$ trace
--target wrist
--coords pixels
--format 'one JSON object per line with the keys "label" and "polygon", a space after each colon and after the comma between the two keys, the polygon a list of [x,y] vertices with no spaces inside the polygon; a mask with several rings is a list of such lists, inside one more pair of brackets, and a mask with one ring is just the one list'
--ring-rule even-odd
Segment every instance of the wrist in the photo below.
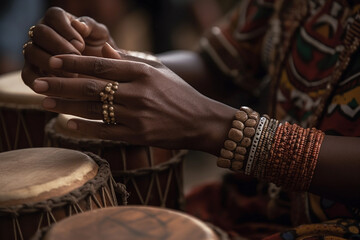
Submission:
{"label": "wrist", "polygon": [[200,124],[197,124],[198,134],[196,134],[195,143],[196,141],[197,148],[196,150],[202,151],[218,156],[225,140],[227,138],[228,132],[235,115],[237,109],[231,107],[219,102],[210,99],[211,103],[205,114],[200,121],[196,121]]}
{"label": "wrist", "polygon": [[228,168],[235,171],[244,173],[275,184],[284,188],[299,191],[308,191],[318,159],[319,152],[324,136],[323,132],[314,128],[309,128],[305,129],[295,124],[290,124],[286,122],[282,125],[275,119],[271,119],[265,115],[260,118],[259,114],[249,108],[242,107],[235,114],[235,118],[228,133],[228,139],[223,143],[217,163],[218,167]]}

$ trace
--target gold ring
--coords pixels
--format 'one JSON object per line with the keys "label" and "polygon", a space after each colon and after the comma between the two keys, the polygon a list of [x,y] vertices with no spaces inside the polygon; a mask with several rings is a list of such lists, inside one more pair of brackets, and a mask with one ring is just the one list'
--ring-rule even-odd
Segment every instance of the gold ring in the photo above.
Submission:
{"label": "gold ring", "polygon": [[23,45],[22,50],[23,55],[25,55],[25,51],[26,47],[32,44],[32,41],[29,41],[27,42]]}
{"label": "gold ring", "polygon": [[116,124],[116,122],[114,110],[114,104],[113,102],[115,93],[118,88],[119,83],[117,82],[112,82],[114,83],[109,83],[105,86],[104,90],[100,92],[100,99],[103,103],[102,108],[103,122],[109,124]]}
{"label": "gold ring", "polygon": [[32,39],[34,35],[34,32],[35,26],[31,26],[29,29],[28,34],[29,38]]}

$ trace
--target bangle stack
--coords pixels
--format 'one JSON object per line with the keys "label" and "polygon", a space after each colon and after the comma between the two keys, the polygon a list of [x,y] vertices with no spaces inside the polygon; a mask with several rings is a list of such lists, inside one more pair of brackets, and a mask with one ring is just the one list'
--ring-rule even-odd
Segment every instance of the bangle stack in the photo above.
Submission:
{"label": "bangle stack", "polygon": [[227,168],[231,169],[235,171],[241,171],[246,164],[246,157],[248,154],[251,144],[256,132],[256,127],[258,124],[260,117],[258,113],[247,107],[241,107],[239,111],[235,114],[235,118],[232,123],[232,127],[227,135],[229,139],[224,142],[224,146],[221,150],[217,163],[219,167]]}
{"label": "bangle stack", "polygon": [[295,124],[286,123],[281,125],[277,120],[271,119],[265,115],[260,118],[256,112],[248,108],[242,107],[236,114],[227,139],[224,144],[217,162],[218,166],[231,169],[238,172],[242,172],[273,183],[286,189],[301,191],[305,191],[309,188],[315,168],[317,164],[320,149],[324,136],[323,132],[314,128],[309,129],[305,129]]}
{"label": "bangle stack", "polygon": [[118,88],[118,82],[112,82],[114,83],[109,83],[105,86],[104,91],[100,92],[100,97],[103,104],[102,106],[103,122],[109,124],[116,124],[116,120],[115,117],[113,99],[114,101],[114,94]]}

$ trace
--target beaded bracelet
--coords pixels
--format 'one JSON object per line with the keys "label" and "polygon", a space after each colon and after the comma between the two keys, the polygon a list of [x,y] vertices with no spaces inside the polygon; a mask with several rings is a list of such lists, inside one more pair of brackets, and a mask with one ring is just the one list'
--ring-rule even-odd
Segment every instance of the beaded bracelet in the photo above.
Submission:
{"label": "beaded bracelet", "polygon": [[246,107],[241,107],[239,111],[235,113],[235,118],[232,123],[232,126],[228,134],[228,139],[224,142],[224,146],[220,152],[220,156],[217,161],[217,165],[220,167],[227,168],[231,169],[235,171],[241,171],[246,164],[245,160],[255,134],[255,128],[258,124],[259,120],[259,114],[250,108]]}
{"label": "beaded bracelet", "polygon": [[305,129],[295,124],[286,123],[280,124],[276,119],[270,119],[266,116],[261,117],[255,112],[249,108],[242,107],[236,114],[228,135],[228,139],[224,142],[224,146],[221,150],[217,163],[218,166],[231,169],[235,171],[242,172],[273,183],[284,188],[299,191],[306,191],[309,187],[316,167],[321,146],[324,136],[323,132],[314,128],[309,129]]}

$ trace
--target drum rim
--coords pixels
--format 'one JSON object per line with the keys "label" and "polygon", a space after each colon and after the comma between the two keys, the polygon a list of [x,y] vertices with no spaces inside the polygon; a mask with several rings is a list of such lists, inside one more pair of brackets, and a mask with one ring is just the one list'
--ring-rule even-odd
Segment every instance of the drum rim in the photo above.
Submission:
{"label": "drum rim", "polygon": [[27,213],[25,214],[41,211],[48,211],[55,208],[62,207],[70,203],[77,202],[82,200],[87,197],[89,193],[98,191],[104,184],[108,182],[111,177],[113,181],[109,165],[107,161],[92,153],[88,152],[82,152],[89,156],[98,166],[98,172],[94,178],[89,180],[81,187],[61,196],[37,202],[28,203],[5,207],[0,207],[0,216],[11,214],[16,215],[23,213]]}
{"label": "drum rim", "polygon": [[62,133],[55,132],[54,126],[55,126],[57,120],[57,116],[48,122],[45,127],[45,134],[48,139],[48,135],[53,137],[57,139],[64,139],[68,140],[72,144],[80,144],[80,148],[82,144],[91,144],[89,145],[95,144],[99,144],[102,146],[107,147],[111,147],[119,145],[132,146],[141,146],[139,145],[132,145],[128,143],[121,141],[115,140],[111,140],[92,138],[88,138],[84,137],[80,138],[76,138],[76,139],[72,137],[66,136]]}
{"label": "drum rim", "polygon": [[[216,237],[217,236],[220,240],[230,240],[228,233],[221,229],[217,226],[209,222],[204,221],[188,213],[173,209],[168,209],[155,206],[133,205],[128,205],[124,206],[119,206],[109,207],[81,213],[82,214],[91,214],[91,212],[104,210],[107,211],[111,211],[111,209],[127,208],[146,209],[153,210],[157,209],[161,211],[164,210],[168,210],[172,212],[177,215],[191,219],[195,221],[195,223],[202,225],[207,228],[212,230],[212,231]],[[46,236],[51,230],[52,228],[56,227],[56,224],[52,224],[52,225],[39,229],[31,239],[32,240],[44,240]],[[68,219],[69,218],[65,218],[58,222],[62,222]],[[75,215],[73,216],[75,217],[79,215],[79,214]]]}
{"label": "drum rim", "polygon": [[[45,127],[45,137],[48,142],[50,136],[53,139],[59,140],[59,142],[66,140],[70,144],[77,145],[80,149],[85,143],[87,148],[92,148],[92,145],[99,144],[103,147],[116,147],[120,145],[124,146],[128,146],[141,147],[141,145],[132,145],[128,143],[121,141],[100,139],[80,138],[75,139],[71,137],[66,136],[62,133],[55,132],[54,127],[56,123],[56,117],[48,122]],[[151,167],[140,168],[131,170],[125,170],[111,171],[115,175],[121,174],[122,176],[135,175],[133,174],[140,175],[144,175],[150,172],[159,172],[167,170],[170,166],[178,164],[182,162],[183,158],[188,152],[188,150],[180,150],[167,161]]]}

